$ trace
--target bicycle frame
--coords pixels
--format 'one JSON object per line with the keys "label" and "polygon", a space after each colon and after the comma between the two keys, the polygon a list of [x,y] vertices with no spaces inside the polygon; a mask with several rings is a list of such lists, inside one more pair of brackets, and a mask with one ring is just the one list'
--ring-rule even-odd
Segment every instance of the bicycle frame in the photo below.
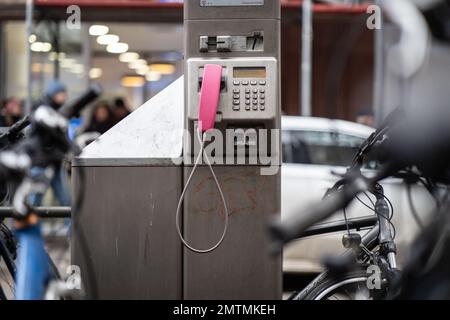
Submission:
{"label": "bicycle frame", "polygon": [[[313,226],[306,230],[298,239],[301,239],[309,236],[318,235],[322,235],[340,231],[346,231],[350,229],[359,231],[366,228],[371,227],[370,231],[365,234],[361,239],[361,243],[360,247],[364,247],[372,252],[376,247],[380,246],[382,253],[386,255],[390,268],[396,271],[397,267],[395,254],[396,250],[394,241],[391,232],[389,219],[390,211],[385,199],[383,189],[380,184],[376,184],[373,190],[369,191],[375,196],[377,200],[375,205],[375,209],[378,216],[371,216],[325,223]],[[302,300],[316,284],[328,275],[330,271],[326,270],[311,281],[309,285],[299,292],[293,294],[288,300]],[[353,263],[355,255],[355,249],[348,249],[343,253],[342,258],[349,266]]]}
{"label": "bicycle frame", "polygon": [[40,225],[36,225],[27,227],[16,232],[20,245],[20,249],[18,253],[18,267],[16,275],[16,300],[39,300],[43,298],[45,294],[46,282],[47,284],[51,277],[51,271],[49,258],[44,247],[44,241],[41,232]]}
{"label": "bicycle frame", "polygon": [[349,230],[350,229],[359,231],[365,229],[374,227],[378,221],[378,218],[375,216],[366,216],[362,217],[348,219],[347,221],[343,220],[336,221],[317,224],[309,228],[304,232],[301,235],[298,239],[302,239],[308,237],[318,235],[322,235],[335,232],[347,231],[347,225]]}
{"label": "bicycle frame", "polygon": [[[18,252],[17,260],[27,262],[25,263],[19,263],[17,268],[13,259],[9,253],[4,241],[0,237],[0,256],[4,261],[9,273],[15,281],[16,285],[16,300],[33,300],[42,299],[48,281],[61,278],[57,269],[45,249],[44,240],[41,234],[40,224],[19,230],[16,232],[21,249]],[[3,291],[3,289],[0,285],[0,300],[6,300],[7,298]]]}

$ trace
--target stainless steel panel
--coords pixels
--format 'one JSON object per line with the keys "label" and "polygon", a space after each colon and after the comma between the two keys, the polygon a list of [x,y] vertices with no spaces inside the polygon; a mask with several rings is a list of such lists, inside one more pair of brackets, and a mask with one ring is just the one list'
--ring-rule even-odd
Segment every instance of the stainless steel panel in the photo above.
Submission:
{"label": "stainless steel panel", "polygon": [[[269,255],[269,242],[267,230],[267,221],[280,214],[280,175],[268,176],[260,176],[260,167],[254,166],[229,167],[225,166],[214,168],[223,189],[228,205],[230,216],[229,228],[224,243],[215,251],[208,254],[196,254],[184,248],[184,299],[281,299],[282,278],[281,259]],[[224,209],[212,177],[207,167],[198,167],[184,203],[184,232],[187,241],[196,248],[205,249],[215,244],[221,236],[224,224]],[[191,168],[185,168],[185,178],[190,172]]]}
{"label": "stainless steel panel", "polygon": [[[185,58],[186,60],[193,57],[212,57],[216,58],[239,57],[274,57],[279,61],[280,49],[280,20],[259,20],[243,19],[241,20],[229,19],[227,20],[216,20],[212,23],[206,20],[185,20],[184,24],[185,28],[184,46]],[[232,52],[200,52],[200,36],[242,36],[250,34],[255,31],[260,31],[264,32],[264,51]]]}
{"label": "stainless steel panel", "polygon": [[[176,232],[174,223],[176,207],[181,191],[182,171],[181,167],[156,167],[83,167],[87,179],[84,187],[85,197],[81,212],[80,224],[85,235],[94,267],[98,286],[100,299],[181,299],[182,251]],[[86,280],[84,257],[80,249],[78,235],[73,233],[72,250],[73,263],[82,267],[82,277]],[[78,190],[78,172],[81,167],[73,167],[74,191]]]}
{"label": "stainless steel panel", "polygon": [[281,15],[280,4],[280,0],[264,0],[264,6],[250,6],[210,7],[201,7],[200,4],[201,0],[189,0],[185,1],[184,10],[184,16],[186,20],[205,19],[219,19],[232,17],[236,19],[258,19],[256,18],[265,19],[280,19]]}

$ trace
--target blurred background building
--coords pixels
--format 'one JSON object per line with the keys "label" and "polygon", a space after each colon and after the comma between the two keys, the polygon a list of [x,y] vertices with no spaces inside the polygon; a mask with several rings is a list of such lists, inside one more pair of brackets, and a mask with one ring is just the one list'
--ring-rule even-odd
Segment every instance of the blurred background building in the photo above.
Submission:
{"label": "blurred background building", "polygon": [[[112,105],[116,98],[122,98],[131,111],[153,96],[182,74],[182,36],[183,0],[35,0],[33,34],[28,41],[32,42],[32,90],[33,100],[38,99],[51,79],[58,78],[66,84],[71,97],[85,90],[90,81],[99,81],[105,89],[104,100]],[[374,1],[352,0],[326,0],[314,2],[314,29],[312,84],[312,115],[317,116],[355,121],[361,113],[373,114],[374,84],[374,31],[367,28],[366,23],[369,16],[366,8]],[[0,101],[13,97],[23,99],[27,96],[27,51],[25,17],[25,0],[0,0]],[[300,115],[301,77],[301,16],[302,0],[282,0],[282,109],[286,115]],[[450,52],[448,42],[433,40],[430,62],[423,77],[419,75],[411,86],[412,100],[419,105],[427,104],[425,97],[433,96],[435,101],[449,101],[449,91],[441,88],[446,85],[445,81],[434,81],[428,75],[444,79],[448,73]],[[391,62],[385,60],[383,109],[392,109],[400,102],[397,93],[398,82],[386,70]],[[66,20],[72,15],[66,11],[72,4],[81,7],[81,28],[69,28]],[[398,34],[388,23],[384,31],[385,49],[398,40]],[[125,45],[111,46],[109,52],[107,44],[117,42]],[[433,12],[427,12],[428,17],[433,20]],[[386,110],[374,110],[386,114]]]}
{"label": "blurred background building", "polygon": [[[32,42],[32,77],[33,99],[38,99],[50,79],[57,78],[67,84],[70,97],[84,90],[91,80],[99,81],[105,89],[105,99],[111,101],[117,97],[122,97],[131,110],[139,106],[182,74],[182,24],[183,10],[181,1],[117,0],[96,1],[90,0],[35,0],[35,6],[33,36],[28,40]],[[338,8],[318,3],[315,8],[314,30],[313,115],[345,119],[353,119],[362,107],[370,107],[372,99],[373,56],[373,32],[366,28],[366,5],[358,5],[351,8]],[[17,1],[0,0],[0,96],[2,100],[11,97],[25,98],[27,73],[25,33],[25,0]],[[282,16],[283,112],[292,115],[299,114],[301,39],[301,1],[287,1],[283,2]],[[107,45],[99,44],[98,36],[106,32],[110,35],[118,35],[119,42],[128,44],[127,55],[107,52]],[[75,3],[81,7],[81,29],[69,29],[66,21],[69,16],[66,9]],[[103,43],[114,42],[114,37],[102,37]],[[120,61],[134,61],[133,65]]]}

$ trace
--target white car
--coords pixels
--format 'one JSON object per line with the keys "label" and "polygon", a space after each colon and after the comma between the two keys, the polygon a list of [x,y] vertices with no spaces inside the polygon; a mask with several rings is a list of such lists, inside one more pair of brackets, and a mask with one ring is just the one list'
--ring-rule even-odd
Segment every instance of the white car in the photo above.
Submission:
{"label": "white car", "polygon": [[[375,130],[363,125],[346,121],[321,118],[305,117],[294,117],[284,116],[282,120],[283,137],[282,198],[282,218],[292,214],[306,214],[311,206],[321,201],[324,193],[340,178],[332,172],[344,173],[349,165],[356,151],[363,141]],[[287,273],[313,273],[322,271],[321,260],[325,255],[341,253],[345,250],[341,243],[342,233],[334,233],[321,236],[316,236],[296,241],[285,248],[283,263],[283,270]],[[400,179],[389,178],[382,182],[385,194],[390,199],[394,207],[394,216],[392,221],[396,229],[396,240],[399,256],[400,265],[408,251],[411,242],[417,233],[418,227],[413,217],[409,203],[407,189]],[[426,214],[432,210],[434,202],[425,189],[415,185],[412,189],[412,197],[416,209],[421,215],[422,220],[426,220]],[[347,210],[347,217],[357,217],[375,214],[355,200]],[[341,220],[345,217],[341,211],[329,220]],[[361,197],[366,203],[370,204],[367,198]],[[369,174],[372,170],[364,169],[365,173]]]}

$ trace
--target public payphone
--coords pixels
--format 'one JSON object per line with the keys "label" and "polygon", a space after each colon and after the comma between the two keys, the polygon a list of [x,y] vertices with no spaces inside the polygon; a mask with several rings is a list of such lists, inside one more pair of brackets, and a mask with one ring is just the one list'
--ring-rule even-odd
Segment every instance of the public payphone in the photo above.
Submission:
{"label": "public payphone", "polygon": [[[182,223],[178,221],[179,232],[185,246],[183,255],[184,299],[230,299],[281,298],[281,260],[268,255],[267,221],[280,213],[280,167],[281,163],[280,122],[280,6],[279,0],[195,0],[185,2],[185,132],[183,145],[184,175],[185,189],[179,207],[184,199]],[[202,130],[202,120],[208,122],[208,130]],[[213,110],[213,114],[205,117],[204,109]]]}
{"label": "public payphone", "polygon": [[[185,2],[185,95],[186,127],[191,137],[184,140],[184,163],[191,163],[195,154],[195,131],[205,64],[216,64],[222,66],[222,76],[220,86],[220,97],[216,115],[215,128],[222,133],[224,150],[215,149],[216,157],[225,156],[236,158],[237,154],[235,149],[239,146],[248,146],[257,145],[257,152],[263,151],[271,156],[271,163],[279,163],[280,158],[279,154],[280,146],[276,130],[280,128],[280,98],[279,94],[280,82],[279,76],[280,64],[280,2],[271,0],[200,0]],[[262,134],[265,138],[263,147],[258,139]],[[239,161],[228,161],[227,164],[235,164]],[[227,149],[232,144],[236,147]]]}
{"label": "public payphone", "polygon": [[[185,30],[185,75],[146,103],[84,150],[82,156],[74,163],[75,191],[83,190],[85,197],[79,220],[90,248],[100,299],[280,299],[282,282],[281,257],[272,257],[269,253],[270,242],[267,235],[267,221],[280,213],[280,99],[280,4],[278,0],[186,0],[184,4]],[[83,265],[83,257],[76,237],[73,241],[73,263]],[[199,153],[199,139],[204,144],[204,159],[212,162],[201,161],[192,175]],[[87,181],[83,188],[78,188],[77,170],[84,170]],[[176,231],[174,220],[177,210],[180,235]],[[204,122],[198,131],[199,117]],[[180,242],[179,235],[185,240],[185,246]]]}

